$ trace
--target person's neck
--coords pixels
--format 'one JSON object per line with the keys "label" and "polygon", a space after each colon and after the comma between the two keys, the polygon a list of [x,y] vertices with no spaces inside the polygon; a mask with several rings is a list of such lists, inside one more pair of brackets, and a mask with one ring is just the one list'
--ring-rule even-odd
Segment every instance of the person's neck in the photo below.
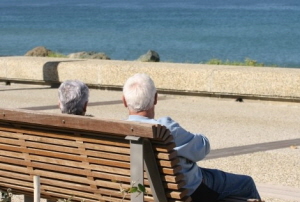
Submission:
{"label": "person's neck", "polygon": [[129,111],[129,115],[137,115],[145,117],[152,119],[154,119],[154,111],[152,110],[147,110],[145,111],[138,111],[140,112]]}

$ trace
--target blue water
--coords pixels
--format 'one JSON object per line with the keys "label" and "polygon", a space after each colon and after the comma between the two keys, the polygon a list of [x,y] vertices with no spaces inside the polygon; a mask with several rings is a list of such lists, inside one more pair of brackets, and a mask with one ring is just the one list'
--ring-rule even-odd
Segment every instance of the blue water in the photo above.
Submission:
{"label": "blue water", "polygon": [[159,53],[161,61],[198,63],[207,61],[213,58],[234,61],[243,61],[246,57],[268,65],[274,64],[284,67],[300,67],[300,0],[294,0],[172,0],[60,0],[0,0],[0,55],[23,55],[29,50],[37,46],[44,46],[51,50],[66,54],[81,51],[89,51],[104,52],[113,59],[120,60],[134,60],[151,49]]}

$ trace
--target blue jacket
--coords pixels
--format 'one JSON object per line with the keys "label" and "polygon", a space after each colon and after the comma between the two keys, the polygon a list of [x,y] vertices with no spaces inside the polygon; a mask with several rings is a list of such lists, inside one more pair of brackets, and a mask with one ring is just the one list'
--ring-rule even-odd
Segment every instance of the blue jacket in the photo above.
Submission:
{"label": "blue jacket", "polygon": [[204,135],[198,134],[194,134],[187,131],[183,128],[176,122],[169,117],[163,117],[157,120],[137,115],[130,115],[127,121],[146,122],[144,123],[160,124],[166,126],[170,131],[174,139],[175,145],[176,145],[175,150],[176,150],[180,160],[179,164],[182,168],[181,173],[183,173],[185,178],[186,184],[184,187],[188,189],[190,195],[195,191],[202,181],[202,174],[201,169],[196,162],[204,159],[206,155],[210,152],[210,144],[208,139]]}

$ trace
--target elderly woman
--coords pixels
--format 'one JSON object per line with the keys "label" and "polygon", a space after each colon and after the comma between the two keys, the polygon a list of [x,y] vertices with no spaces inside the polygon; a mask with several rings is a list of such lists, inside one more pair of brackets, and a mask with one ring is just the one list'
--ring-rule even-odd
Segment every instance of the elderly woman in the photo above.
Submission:
{"label": "elderly woman", "polygon": [[63,82],[58,89],[59,105],[60,108],[62,113],[72,114],[77,115],[85,115],[89,96],[89,90],[87,86],[82,82],[78,80],[68,80],[64,82]]}

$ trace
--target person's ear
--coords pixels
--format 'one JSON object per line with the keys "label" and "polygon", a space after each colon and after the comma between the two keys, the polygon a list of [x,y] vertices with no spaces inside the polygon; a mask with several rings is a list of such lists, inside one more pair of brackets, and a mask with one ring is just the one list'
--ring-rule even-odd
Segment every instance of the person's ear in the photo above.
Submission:
{"label": "person's ear", "polygon": [[158,95],[159,94],[155,93],[154,104],[155,106],[157,103]]}
{"label": "person's ear", "polygon": [[85,105],[84,103],[83,112],[85,113],[87,109],[87,107],[88,101],[86,101]]}
{"label": "person's ear", "polygon": [[126,108],[127,108],[127,103],[125,98],[123,94],[122,99],[123,103]]}

